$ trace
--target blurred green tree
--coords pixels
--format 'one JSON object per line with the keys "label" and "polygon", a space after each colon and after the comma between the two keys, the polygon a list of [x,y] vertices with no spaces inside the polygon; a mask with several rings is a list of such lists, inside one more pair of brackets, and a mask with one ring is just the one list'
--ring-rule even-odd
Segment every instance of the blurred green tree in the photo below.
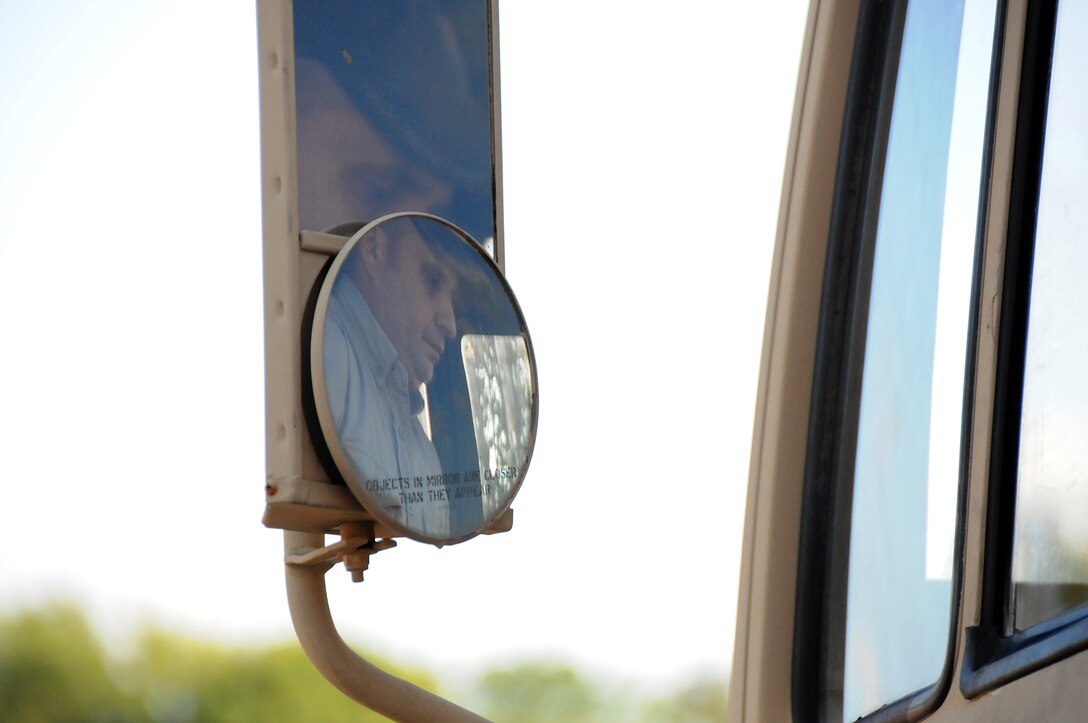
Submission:
{"label": "blurred green tree", "polygon": [[525,663],[506,669],[492,670],[484,674],[479,683],[477,691],[482,714],[498,723],[578,723],[605,719],[604,710],[605,702],[595,685],[582,677],[572,668],[565,665],[545,663]]}
{"label": "blurred green tree", "polygon": [[726,720],[726,714],[728,698],[728,682],[723,679],[704,679],[696,682],[675,694],[649,702],[643,708],[642,720],[646,723],[714,723]]}
{"label": "blurred green tree", "polygon": [[[120,661],[110,659],[81,612],[71,606],[55,605],[0,620],[0,723],[42,723],[95,721],[177,723],[192,721],[236,722],[292,722],[385,721],[383,717],[364,708],[339,692],[316,671],[296,642],[269,647],[236,648],[196,641],[152,628],[144,630],[130,656]],[[435,677],[421,670],[402,666],[368,655],[379,666],[428,690],[439,692]]]}
{"label": "blurred green tree", "polygon": [[[342,695],[315,670],[297,643],[258,647],[235,647],[195,640],[151,627],[143,629],[126,657],[110,656],[78,608],[68,605],[53,605],[0,618],[0,723],[95,723],[286,722],[294,723],[386,720]],[[488,671],[478,678],[466,704],[498,723],[584,723],[590,721],[635,721],[705,723],[724,720],[728,685],[721,679],[701,680],[673,695],[645,702],[636,689],[607,690],[566,664],[531,662]],[[378,666],[435,693],[443,694],[434,676],[422,669],[406,667],[367,653]]]}
{"label": "blurred green tree", "polygon": [[56,605],[33,611],[26,611],[0,621],[0,720],[15,723],[29,723],[63,721],[138,721],[147,719],[137,698],[123,693],[113,680],[103,648],[82,614],[72,606]]}
{"label": "blurred green tree", "polygon": [[[361,706],[337,690],[317,672],[297,643],[287,643],[272,647],[238,649],[187,639],[159,630],[147,629],[140,639],[137,653],[124,668],[126,688],[135,689],[156,721],[219,721],[225,723],[248,723],[252,721],[317,721],[333,723],[340,721],[385,721],[384,717]],[[428,690],[438,691],[436,680],[426,672],[397,665],[367,653],[369,659],[385,669]]]}

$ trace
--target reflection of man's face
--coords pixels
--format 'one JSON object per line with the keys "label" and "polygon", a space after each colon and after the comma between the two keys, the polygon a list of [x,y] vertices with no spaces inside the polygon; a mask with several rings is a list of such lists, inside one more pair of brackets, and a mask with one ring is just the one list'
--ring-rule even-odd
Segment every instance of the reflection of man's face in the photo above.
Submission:
{"label": "reflection of man's face", "polygon": [[373,238],[364,241],[363,255],[365,280],[360,287],[371,310],[395,348],[407,372],[413,388],[430,380],[447,341],[456,335],[456,326],[453,305],[456,278],[443,259],[430,248],[414,230],[401,227],[393,238],[378,229]]}

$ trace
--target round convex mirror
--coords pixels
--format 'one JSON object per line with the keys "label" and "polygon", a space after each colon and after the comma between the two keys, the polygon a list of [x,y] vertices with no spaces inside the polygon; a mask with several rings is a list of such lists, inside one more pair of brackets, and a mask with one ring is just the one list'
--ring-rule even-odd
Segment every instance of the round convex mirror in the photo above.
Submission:
{"label": "round convex mirror", "polygon": [[329,265],[311,308],[308,362],[314,414],[331,476],[342,478],[366,509],[381,523],[405,536],[439,545],[461,542],[485,530],[508,508],[522,482],[533,449],[537,416],[536,374],[530,337],[514,296],[495,263],[468,234],[440,217],[419,213],[397,213],[366,224],[354,234]]}

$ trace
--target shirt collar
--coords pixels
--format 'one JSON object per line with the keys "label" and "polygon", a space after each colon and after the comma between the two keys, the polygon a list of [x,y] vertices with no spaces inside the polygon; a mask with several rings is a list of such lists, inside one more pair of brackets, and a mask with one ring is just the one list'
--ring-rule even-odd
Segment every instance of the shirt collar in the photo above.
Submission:
{"label": "shirt collar", "polygon": [[379,388],[388,388],[408,397],[410,412],[417,414],[423,410],[424,402],[418,389],[409,389],[407,371],[388,336],[373,314],[355,282],[346,274],[341,274],[335,281],[333,297],[342,299],[344,309],[361,331],[360,338],[366,360],[375,375]]}

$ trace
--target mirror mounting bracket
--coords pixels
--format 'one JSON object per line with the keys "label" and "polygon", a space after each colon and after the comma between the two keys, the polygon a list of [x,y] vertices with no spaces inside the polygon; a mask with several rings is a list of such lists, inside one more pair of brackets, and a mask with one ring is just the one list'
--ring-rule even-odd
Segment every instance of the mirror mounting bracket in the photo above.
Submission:
{"label": "mirror mounting bracket", "polygon": [[396,541],[392,539],[376,539],[373,522],[341,522],[338,531],[341,538],[338,542],[320,547],[310,547],[289,551],[285,558],[286,565],[312,566],[323,567],[325,572],[339,561],[344,563],[346,569],[351,573],[353,582],[362,582],[365,570],[369,567],[370,556],[379,552],[396,546]]}

